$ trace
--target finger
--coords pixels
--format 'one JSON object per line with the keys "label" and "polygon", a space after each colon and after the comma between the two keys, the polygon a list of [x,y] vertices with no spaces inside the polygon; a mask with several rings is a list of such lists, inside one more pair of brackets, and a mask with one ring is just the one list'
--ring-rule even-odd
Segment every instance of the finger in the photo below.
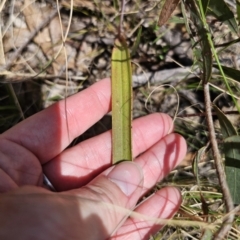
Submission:
{"label": "finger", "polygon": [[[104,227],[104,231],[99,232],[97,239],[108,239],[115,230],[116,230],[117,226],[127,218],[130,213],[129,209],[133,209],[137,202],[141,193],[141,189],[143,181],[143,177],[142,172],[138,165],[132,162],[125,161],[108,169],[83,188],[77,189],[62,193],[60,194],[73,194],[80,199],[81,205],[81,216],[95,216]],[[89,226],[85,227],[89,229]]]}
{"label": "finger", "polygon": [[4,133],[1,137],[6,138],[19,144],[26,148],[31,152],[36,155],[39,160],[43,163],[50,159],[51,159],[58,155],[62,150],[66,148],[73,139],[81,134],[96,122],[102,118],[106,113],[110,111],[110,101],[111,97],[110,86],[110,79],[105,79],[100,81],[83,91],[57,103],[27,119]]}
{"label": "finger", "polygon": [[186,142],[184,138],[180,135],[175,133],[171,133],[164,138],[153,146],[146,152],[140,156],[136,161],[141,168],[143,169],[144,179],[143,194],[147,194],[145,193],[154,186],[157,182],[161,181],[164,177],[168,175],[170,171],[174,169],[183,159],[186,154],[187,148]]}
{"label": "finger", "polygon": [[133,209],[138,199],[141,192],[143,177],[141,169],[134,162],[124,162],[112,167],[100,175],[85,187],[78,190],[60,193],[53,193],[38,187],[24,187],[10,193],[1,195],[0,209],[8,218],[0,217],[0,222],[3,227],[0,232],[2,239],[16,239],[16,231],[21,239],[31,239],[34,233],[38,232],[41,239],[108,239],[116,228],[129,214],[129,209]]}
{"label": "finger", "polygon": [[179,208],[181,204],[181,195],[178,189],[171,187],[167,187],[160,190],[138,206],[134,211],[136,214],[133,213],[131,218],[127,219],[127,220],[111,239],[114,240],[127,239],[131,239],[140,240],[149,239],[150,236],[155,234],[163,227],[164,223],[157,223],[157,221],[161,222],[161,219],[168,219],[172,218]]}
{"label": "finger", "polygon": [[[112,152],[111,147],[111,133],[109,130],[108,132],[87,140],[65,151],[50,162],[44,165],[44,171],[55,187],[59,190],[66,190],[83,186],[105,169],[111,166],[111,157]],[[133,155],[135,157],[148,149],[165,136],[172,130],[172,120],[167,114],[159,114],[157,113],[137,119],[133,122]]]}

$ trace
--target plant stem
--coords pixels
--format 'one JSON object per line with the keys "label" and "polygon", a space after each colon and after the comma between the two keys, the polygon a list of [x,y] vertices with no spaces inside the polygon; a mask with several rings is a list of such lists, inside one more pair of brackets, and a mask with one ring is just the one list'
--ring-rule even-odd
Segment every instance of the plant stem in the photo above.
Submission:
{"label": "plant stem", "polygon": [[219,180],[223,194],[224,201],[226,206],[226,209],[229,214],[224,220],[223,224],[219,230],[215,235],[214,239],[217,240],[221,240],[228,232],[231,229],[232,223],[234,219],[234,213],[229,213],[234,209],[234,205],[232,199],[226,180],[225,173],[222,162],[220,154],[217,143],[216,136],[213,123],[212,116],[211,107],[211,103],[209,89],[209,84],[208,82],[203,84],[204,98],[205,102],[206,114],[206,118],[208,126],[210,141],[210,142],[212,146],[213,156],[215,163]]}
{"label": "plant stem", "polygon": [[121,12],[120,16],[119,31],[119,36],[122,34],[123,30],[123,23],[125,8],[125,0],[122,0],[121,5]]}

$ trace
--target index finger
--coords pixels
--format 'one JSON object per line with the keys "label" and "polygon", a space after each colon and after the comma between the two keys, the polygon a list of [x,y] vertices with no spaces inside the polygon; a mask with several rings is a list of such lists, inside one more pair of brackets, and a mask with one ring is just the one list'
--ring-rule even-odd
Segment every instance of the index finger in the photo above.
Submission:
{"label": "index finger", "polygon": [[108,112],[110,111],[111,94],[110,89],[110,79],[105,79],[96,83],[85,90],[57,103],[42,111],[32,116],[5,132],[2,137],[21,145],[30,151],[43,163],[55,157],[67,147],[73,139],[81,134],[104,116]]}

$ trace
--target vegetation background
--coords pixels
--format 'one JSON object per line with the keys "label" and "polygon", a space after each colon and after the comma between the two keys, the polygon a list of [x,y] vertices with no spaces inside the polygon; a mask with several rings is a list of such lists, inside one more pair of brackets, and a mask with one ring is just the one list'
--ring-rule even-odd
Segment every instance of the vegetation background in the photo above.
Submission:
{"label": "vegetation background", "polygon": [[[159,15],[165,0],[128,0],[125,7],[124,24],[124,33],[132,55],[134,102],[133,117],[135,118],[155,112],[164,112],[175,118],[175,130],[184,136],[188,143],[188,153],[182,164],[167,177],[157,188],[167,185],[177,186],[182,190],[183,202],[181,208],[174,219],[179,220],[179,224],[166,225],[154,239],[211,239],[214,231],[209,231],[198,226],[198,222],[206,223],[219,229],[226,213],[226,204],[215,168],[216,164],[212,151],[206,117],[206,103],[204,97],[203,75],[206,71],[204,63],[208,65],[207,71],[211,70],[209,81],[209,92],[211,100],[221,111],[222,122],[230,124],[229,128],[234,127],[234,135],[238,134],[240,125],[239,112],[239,62],[238,55],[240,51],[238,28],[238,2],[227,0],[195,0],[193,6],[187,0],[180,2],[164,25],[158,26]],[[45,108],[57,101],[86,88],[98,80],[110,76],[111,54],[119,20],[121,0],[76,0],[72,1],[36,0],[3,0],[0,4],[0,15],[1,19],[0,40],[0,131],[3,132],[20,121]],[[74,141],[81,141],[105,131],[111,128],[111,113]],[[227,76],[221,73],[216,65],[216,57],[210,63],[204,55],[209,54],[201,43],[205,40],[211,42],[216,52]],[[214,110],[211,115],[214,120],[215,138],[224,161],[224,135]],[[240,239],[239,211],[235,211],[233,225],[225,239]],[[199,3],[208,7],[204,18],[194,21],[192,17],[194,5],[200,14]],[[216,10],[220,4],[225,4],[218,14]],[[186,225],[183,220],[192,220],[192,225]],[[206,40],[208,34],[211,40]],[[236,190],[238,185],[233,185]],[[223,114],[229,121],[225,120]]]}

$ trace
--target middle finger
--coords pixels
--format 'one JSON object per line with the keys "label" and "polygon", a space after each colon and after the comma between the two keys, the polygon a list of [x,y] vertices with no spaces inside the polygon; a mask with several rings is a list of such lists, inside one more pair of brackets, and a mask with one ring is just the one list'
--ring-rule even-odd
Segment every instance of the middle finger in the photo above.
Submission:
{"label": "middle finger", "polygon": [[[80,187],[86,184],[105,169],[111,166],[111,157],[112,153],[111,148],[111,131],[109,131],[100,135],[82,142],[71,148],[66,150],[49,162],[43,166],[44,172],[56,188],[57,190],[62,191]],[[135,157],[148,149],[169,133],[172,129],[172,120],[168,115],[155,113],[138,119],[133,121],[133,156]]]}

